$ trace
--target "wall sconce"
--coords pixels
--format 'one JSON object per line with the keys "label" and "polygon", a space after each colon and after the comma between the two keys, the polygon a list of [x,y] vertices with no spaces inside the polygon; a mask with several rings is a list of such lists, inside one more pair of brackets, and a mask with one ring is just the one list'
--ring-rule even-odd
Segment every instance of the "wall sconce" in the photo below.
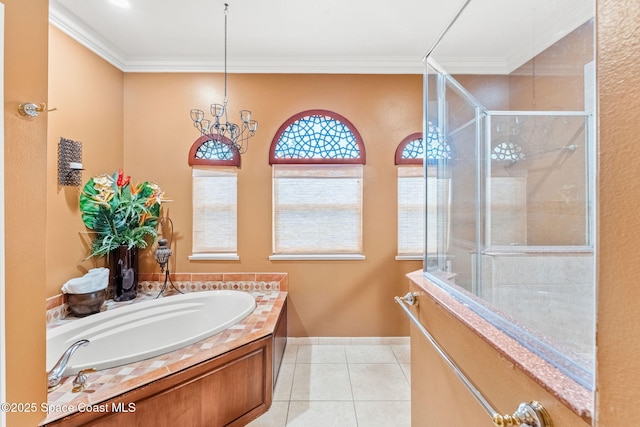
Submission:
{"label": "wall sconce", "polygon": [[40,113],[44,112],[48,112],[57,110],[57,108],[47,109],[46,104],[44,103],[37,104],[33,103],[23,103],[18,106],[19,113],[24,116],[33,117],[37,117]]}
{"label": "wall sconce", "polygon": [[82,144],[81,142],[69,140],[61,137],[58,146],[58,185],[65,186],[81,186],[83,165],[82,164]]}

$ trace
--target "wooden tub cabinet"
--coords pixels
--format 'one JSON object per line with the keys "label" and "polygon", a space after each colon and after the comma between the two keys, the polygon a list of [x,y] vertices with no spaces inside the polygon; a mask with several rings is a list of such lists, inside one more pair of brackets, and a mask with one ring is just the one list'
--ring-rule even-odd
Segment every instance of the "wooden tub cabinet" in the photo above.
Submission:
{"label": "wooden tub cabinet", "polygon": [[169,427],[182,426],[201,427],[243,426],[267,411],[271,404],[274,385],[286,344],[287,329],[286,302],[281,311],[272,334],[243,345],[228,352],[97,404],[46,425],[53,427],[91,426],[108,427],[138,426]]}

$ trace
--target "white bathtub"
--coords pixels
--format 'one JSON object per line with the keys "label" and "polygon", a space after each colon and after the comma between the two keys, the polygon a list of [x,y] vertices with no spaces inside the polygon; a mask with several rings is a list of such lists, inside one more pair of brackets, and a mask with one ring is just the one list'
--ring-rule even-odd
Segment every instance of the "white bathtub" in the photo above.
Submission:
{"label": "white bathtub", "polygon": [[99,370],[126,364],[163,354],[191,344],[222,331],[239,322],[251,313],[256,307],[255,300],[249,293],[237,291],[203,291],[150,300],[94,314],[51,329],[47,331],[47,372],[52,368],[67,348],[75,342],[82,339],[88,339],[91,343],[77,349],[70,359],[64,372],[65,376],[74,374],[83,369],[92,368]]}

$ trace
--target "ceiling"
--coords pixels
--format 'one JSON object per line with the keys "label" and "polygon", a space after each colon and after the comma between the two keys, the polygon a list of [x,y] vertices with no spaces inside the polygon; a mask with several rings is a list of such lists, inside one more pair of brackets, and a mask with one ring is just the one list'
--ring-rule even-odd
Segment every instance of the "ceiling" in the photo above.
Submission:
{"label": "ceiling", "polygon": [[[435,44],[462,4],[464,0],[226,0],[228,4],[228,72],[234,73],[423,73],[423,57]],[[124,72],[183,72],[222,71],[224,67],[224,0],[127,0],[131,7],[117,7],[112,2],[126,0],[50,0],[50,22]],[[472,0],[432,54],[450,72],[503,74],[511,72],[535,55],[592,17],[594,10],[593,0]]]}

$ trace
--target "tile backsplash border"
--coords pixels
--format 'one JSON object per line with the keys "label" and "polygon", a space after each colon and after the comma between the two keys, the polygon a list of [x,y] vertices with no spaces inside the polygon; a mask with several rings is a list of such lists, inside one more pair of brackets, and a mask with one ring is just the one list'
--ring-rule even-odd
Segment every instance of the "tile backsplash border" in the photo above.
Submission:
{"label": "tile backsplash border", "polygon": [[[171,275],[172,283],[182,292],[195,292],[213,290],[237,290],[247,292],[257,292],[288,291],[288,273],[176,273]],[[59,294],[46,299],[46,321],[47,325],[62,319],[70,315],[65,295]],[[138,291],[144,293],[160,292],[164,282],[164,275],[159,273],[140,273],[138,279]]]}

